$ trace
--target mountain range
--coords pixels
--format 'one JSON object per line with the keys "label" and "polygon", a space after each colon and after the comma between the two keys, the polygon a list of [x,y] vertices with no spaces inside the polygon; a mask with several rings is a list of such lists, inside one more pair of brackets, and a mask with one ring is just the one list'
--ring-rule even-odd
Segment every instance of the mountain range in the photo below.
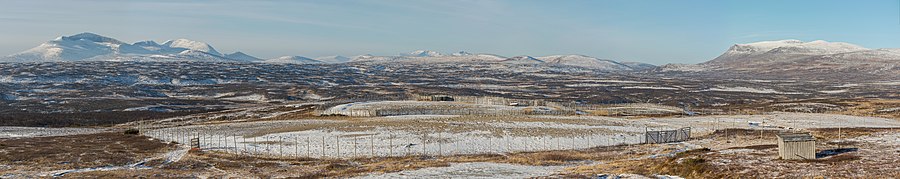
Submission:
{"label": "mountain range", "polygon": [[112,38],[90,33],[82,33],[70,36],[62,36],[22,52],[0,58],[0,62],[47,62],[70,61],[191,61],[304,64],[346,63],[456,63],[477,62],[542,65],[561,65],[612,71],[648,71],[683,72],[726,71],[767,74],[816,73],[830,73],[834,72],[866,74],[895,73],[900,71],[900,49],[870,49],[852,44],[840,42],[787,40],[769,41],[733,45],[722,54],[714,59],[698,64],[669,64],[659,67],[649,64],[634,62],[622,62],[581,55],[559,55],[535,57],[525,55],[509,57],[484,53],[471,53],[463,51],[447,54],[426,50],[418,50],[393,56],[362,55],[347,57],[338,55],[313,58],[298,56],[286,56],[270,59],[262,59],[240,52],[222,54],[210,45],[206,43],[184,39],[169,40],[160,44],[153,41],[142,41],[129,44]]}
{"label": "mountain range", "polygon": [[314,58],[299,56],[286,56],[269,59],[262,59],[240,52],[225,54],[218,51],[212,46],[206,43],[185,39],[177,39],[159,43],[152,41],[142,41],[129,44],[112,38],[92,33],[81,33],[70,36],[62,36],[22,52],[0,58],[0,62],[51,62],[74,61],[179,61],[246,62],[293,64],[351,63],[392,63],[396,62],[413,63],[444,63],[451,62],[455,63],[472,62],[507,63],[519,63],[565,65],[606,70],[638,70],[651,68],[656,66],[648,64],[633,62],[620,62],[581,55],[560,55],[541,57],[522,56],[532,60],[526,61],[519,61],[517,57],[508,58],[503,56],[491,54],[478,54],[461,51],[446,55],[438,52],[426,50],[419,50],[394,56],[376,56],[367,54],[349,57],[341,56],[329,56]]}

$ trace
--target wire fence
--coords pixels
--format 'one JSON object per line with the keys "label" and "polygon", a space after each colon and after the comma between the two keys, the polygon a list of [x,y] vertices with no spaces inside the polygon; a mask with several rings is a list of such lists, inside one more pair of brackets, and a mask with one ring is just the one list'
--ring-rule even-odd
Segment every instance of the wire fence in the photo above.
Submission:
{"label": "wire fence", "polygon": [[422,131],[418,133],[402,132],[369,132],[347,133],[332,132],[312,133],[295,132],[256,136],[248,136],[239,132],[232,132],[221,130],[205,130],[193,128],[167,128],[147,131],[145,135],[167,142],[173,142],[184,145],[190,144],[193,139],[197,143],[200,150],[225,152],[235,154],[268,157],[301,158],[360,158],[383,157],[418,156],[442,156],[484,154],[504,154],[508,153],[563,150],[577,150],[605,146],[613,146],[645,143],[645,137],[643,133],[623,133],[619,134],[593,133],[582,133],[560,134],[541,136],[526,136],[481,134],[467,135],[449,132]]}

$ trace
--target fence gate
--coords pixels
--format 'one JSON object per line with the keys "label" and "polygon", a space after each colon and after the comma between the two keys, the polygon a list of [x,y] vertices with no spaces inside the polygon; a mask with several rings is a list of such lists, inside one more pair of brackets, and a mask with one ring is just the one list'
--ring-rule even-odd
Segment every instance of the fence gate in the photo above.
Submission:
{"label": "fence gate", "polygon": [[191,148],[194,148],[199,149],[200,147],[200,142],[199,138],[191,138],[190,140],[190,144]]}
{"label": "fence gate", "polygon": [[664,143],[679,142],[684,141],[690,139],[690,132],[691,128],[689,127],[679,129],[675,130],[651,131],[647,131],[645,134],[645,143]]}

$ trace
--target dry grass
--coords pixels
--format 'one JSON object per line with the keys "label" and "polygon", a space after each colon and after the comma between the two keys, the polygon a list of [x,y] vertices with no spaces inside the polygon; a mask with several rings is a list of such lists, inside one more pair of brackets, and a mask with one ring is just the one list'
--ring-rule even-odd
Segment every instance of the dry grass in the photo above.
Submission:
{"label": "dry grass", "polygon": [[709,164],[703,156],[703,153],[709,152],[709,149],[700,149],[683,152],[671,158],[662,158],[635,160],[619,160],[597,165],[581,166],[566,169],[570,175],[583,176],[590,176],[600,173],[625,173],[638,174],[648,176],[659,174],[680,176],[687,178],[716,178],[737,177],[731,176]]}
{"label": "dry grass", "polygon": [[900,131],[900,129],[884,128],[824,128],[816,128],[812,129],[809,129],[814,136],[820,139],[831,139],[848,138],[852,138],[862,136],[870,135],[874,133],[880,132],[891,131]]}
{"label": "dry grass", "polygon": [[448,166],[453,163],[480,162],[491,162],[530,165],[560,165],[583,161],[602,161],[613,160],[644,155],[635,152],[638,146],[620,146],[616,147],[604,147],[578,151],[557,151],[518,153],[505,155],[466,155],[435,157],[429,156],[386,157],[351,159],[318,159],[304,158],[296,159],[256,157],[216,152],[206,152],[194,153],[175,163],[170,164],[151,170],[135,170],[101,171],[71,174],[66,176],[91,178],[98,177],[125,178],[155,177],[172,178],[197,177],[228,178],[244,178],[248,177],[267,178],[279,177],[302,178],[340,178],[356,176],[372,173],[385,173],[419,169],[429,167],[441,167]]}
{"label": "dry grass", "polygon": [[893,108],[900,108],[900,99],[852,99],[839,102],[837,103],[846,106],[847,109],[833,113],[841,114],[859,116],[874,116],[879,117],[890,118],[900,120],[900,110],[892,111],[880,111],[883,110]]}
{"label": "dry grass", "polygon": [[14,166],[21,171],[41,171],[123,165],[130,164],[172,149],[173,145],[150,140],[148,137],[136,135],[126,135],[118,131],[117,133],[105,133],[64,136],[31,138],[9,139],[0,139],[0,164]]}

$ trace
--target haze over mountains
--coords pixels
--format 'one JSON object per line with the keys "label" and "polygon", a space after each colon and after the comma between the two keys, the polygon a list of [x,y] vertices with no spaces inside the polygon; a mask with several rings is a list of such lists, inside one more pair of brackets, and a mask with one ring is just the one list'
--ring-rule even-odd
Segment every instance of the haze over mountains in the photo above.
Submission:
{"label": "haze over mountains", "polygon": [[314,58],[299,56],[286,56],[270,59],[262,59],[240,52],[222,54],[209,44],[185,39],[177,39],[159,43],[152,41],[143,41],[130,44],[111,38],[91,33],[82,33],[70,36],[62,36],[25,51],[0,58],[0,62],[44,62],[67,61],[196,61],[307,64],[338,63],[390,63],[397,62],[420,63],[454,63],[477,62],[523,64],[563,65],[611,71],[634,71],[651,70],[667,72],[732,71],[768,74],[783,73],[795,73],[842,72],[868,74],[889,73],[898,72],[900,61],[900,49],[868,49],[857,45],[841,42],[786,40],[760,42],[734,45],[717,58],[698,64],[670,64],[659,67],[649,64],[634,62],[622,62],[581,55],[559,55],[535,57],[525,55],[509,57],[492,54],[477,54],[463,51],[447,54],[426,50],[419,50],[394,56],[361,55],[348,57],[338,55]]}

